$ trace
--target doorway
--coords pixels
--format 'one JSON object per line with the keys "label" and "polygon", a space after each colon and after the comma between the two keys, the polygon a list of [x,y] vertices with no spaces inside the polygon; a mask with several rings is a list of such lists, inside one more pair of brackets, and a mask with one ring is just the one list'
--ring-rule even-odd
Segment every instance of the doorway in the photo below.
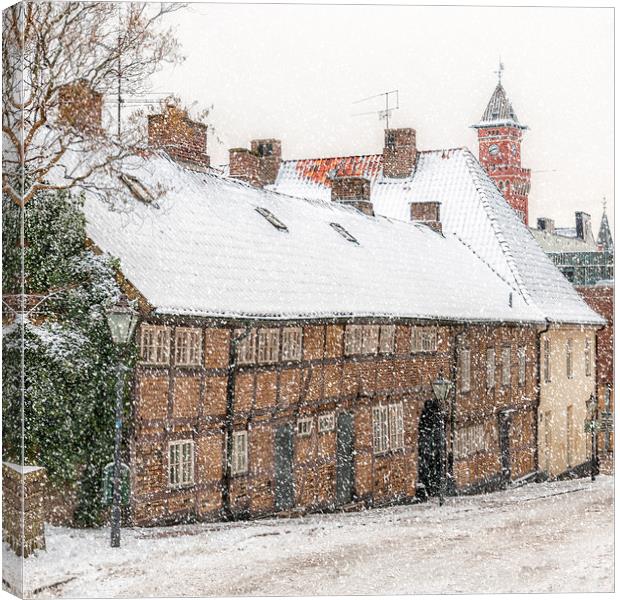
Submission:
{"label": "doorway", "polygon": [[295,503],[295,496],[293,474],[293,428],[291,424],[285,424],[277,429],[275,437],[275,507],[277,511],[287,510],[293,507]]}
{"label": "doorway", "polygon": [[336,501],[337,505],[342,505],[350,503],[353,499],[354,493],[354,443],[353,416],[349,413],[343,412],[338,415],[337,425],[336,472]]}
{"label": "doorway", "polygon": [[440,490],[442,470],[441,459],[441,444],[442,440],[441,429],[441,419],[438,404],[435,400],[427,400],[420,418],[418,430],[418,482],[423,488],[422,496],[437,496]]}

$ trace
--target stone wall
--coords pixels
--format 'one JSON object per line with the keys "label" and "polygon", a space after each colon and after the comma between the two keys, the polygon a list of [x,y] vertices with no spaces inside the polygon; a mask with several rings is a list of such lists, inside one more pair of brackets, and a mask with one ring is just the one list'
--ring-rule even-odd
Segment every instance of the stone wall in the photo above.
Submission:
{"label": "stone wall", "polygon": [[16,465],[9,463],[3,463],[2,471],[3,479],[3,517],[2,522],[3,540],[20,556],[27,557],[36,550],[45,548],[44,524],[46,509],[46,470],[40,467]]}

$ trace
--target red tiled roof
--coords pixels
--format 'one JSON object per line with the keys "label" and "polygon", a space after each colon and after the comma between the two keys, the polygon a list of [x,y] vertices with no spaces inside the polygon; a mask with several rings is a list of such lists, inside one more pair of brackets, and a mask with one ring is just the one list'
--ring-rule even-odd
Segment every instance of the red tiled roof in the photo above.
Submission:
{"label": "red tiled roof", "polygon": [[366,155],[339,157],[310,159],[302,159],[294,161],[295,165],[295,170],[299,178],[309,180],[315,183],[327,186],[331,186],[331,177],[352,176],[365,177],[372,180],[381,172],[383,155],[378,153],[375,155]]}

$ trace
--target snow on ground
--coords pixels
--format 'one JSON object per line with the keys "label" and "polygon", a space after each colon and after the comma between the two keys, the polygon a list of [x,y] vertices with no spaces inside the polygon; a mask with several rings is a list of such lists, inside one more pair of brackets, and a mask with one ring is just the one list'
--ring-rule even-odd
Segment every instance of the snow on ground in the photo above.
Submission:
{"label": "snow on ground", "polygon": [[[291,519],[269,519],[246,522],[199,524],[172,527],[123,529],[122,549],[109,548],[109,529],[87,530],[46,527],[47,549],[24,561],[26,595],[38,597],[109,597],[267,595],[416,594],[421,593],[613,591],[613,478],[602,476],[593,483],[586,479],[530,485],[486,495],[450,498],[442,508],[436,502],[377,509],[362,512],[315,515]],[[18,570],[18,559],[5,549],[5,580]]]}

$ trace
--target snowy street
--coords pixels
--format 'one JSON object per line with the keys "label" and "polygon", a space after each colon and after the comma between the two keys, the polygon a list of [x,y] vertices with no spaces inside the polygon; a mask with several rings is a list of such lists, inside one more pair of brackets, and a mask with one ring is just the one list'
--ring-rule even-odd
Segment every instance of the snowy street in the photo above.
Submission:
{"label": "snowy street", "polygon": [[[350,594],[387,594],[497,592],[613,592],[613,477],[600,476],[594,484],[588,479],[530,485],[492,494],[448,499],[442,508],[435,503],[386,508],[354,513],[315,515],[292,519],[271,519],[246,522],[199,524],[175,527],[123,529],[122,549],[109,549],[109,530],[74,530],[47,526],[47,550],[25,561],[25,593],[41,597],[107,597]],[[18,562],[5,548],[5,579]]]}

